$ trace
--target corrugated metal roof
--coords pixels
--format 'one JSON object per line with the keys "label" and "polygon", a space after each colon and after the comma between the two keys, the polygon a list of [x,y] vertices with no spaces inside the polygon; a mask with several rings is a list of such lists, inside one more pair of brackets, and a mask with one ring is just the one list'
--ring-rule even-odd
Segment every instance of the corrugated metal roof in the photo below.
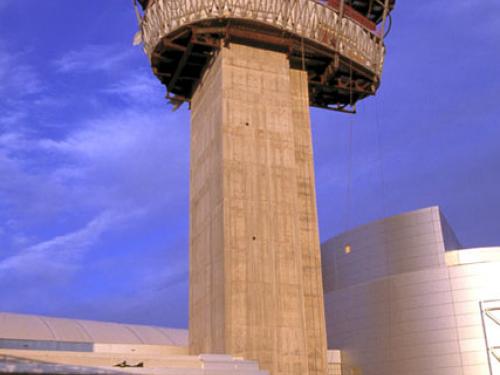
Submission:
{"label": "corrugated metal roof", "polygon": [[14,339],[95,343],[165,345],[188,346],[188,330],[149,326],[112,323],[93,321],[56,318],[41,316],[6,313],[0,313],[0,339]]}

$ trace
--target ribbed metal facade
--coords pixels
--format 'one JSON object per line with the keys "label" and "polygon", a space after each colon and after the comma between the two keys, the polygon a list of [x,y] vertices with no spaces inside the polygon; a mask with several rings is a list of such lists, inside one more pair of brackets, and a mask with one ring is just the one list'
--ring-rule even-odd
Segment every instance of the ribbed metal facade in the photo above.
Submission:
{"label": "ribbed metal facade", "polygon": [[500,302],[500,248],[461,250],[459,242],[437,207],[433,207],[401,215],[358,228],[327,241],[322,247],[323,272],[328,339],[329,349],[341,349],[344,374],[369,375],[500,375],[499,348],[500,340]]}

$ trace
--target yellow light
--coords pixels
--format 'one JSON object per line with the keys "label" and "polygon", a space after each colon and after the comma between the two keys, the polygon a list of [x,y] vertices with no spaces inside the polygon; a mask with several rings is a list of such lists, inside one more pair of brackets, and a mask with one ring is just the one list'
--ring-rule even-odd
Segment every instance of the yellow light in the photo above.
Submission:
{"label": "yellow light", "polygon": [[350,245],[345,245],[344,252],[346,254],[350,254],[352,250],[352,249]]}

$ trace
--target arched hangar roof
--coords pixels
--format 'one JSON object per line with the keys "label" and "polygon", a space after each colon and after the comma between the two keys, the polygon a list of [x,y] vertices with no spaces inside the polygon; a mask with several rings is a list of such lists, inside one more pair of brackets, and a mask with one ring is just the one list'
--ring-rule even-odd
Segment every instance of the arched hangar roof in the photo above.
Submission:
{"label": "arched hangar roof", "polygon": [[33,315],[26,315],[0,312],[0,339],[35,340],[66,342],[104,343],[109,344],[132,344],[188,346],[188,330],[149,326],[112,323],[94,321],[56,318]]}

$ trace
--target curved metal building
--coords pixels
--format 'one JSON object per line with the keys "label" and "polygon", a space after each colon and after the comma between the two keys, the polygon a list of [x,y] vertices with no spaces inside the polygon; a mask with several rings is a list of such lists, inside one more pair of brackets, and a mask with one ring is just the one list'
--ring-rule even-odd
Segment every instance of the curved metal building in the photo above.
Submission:
{"label": "curved metal building", "polygon": [[0,312],[0,348],[10,347],[30,348],[35,342],[38,349],[45,349],[61,347],[71,350],[71,344],[80,350],[83,348],[82,344],[92,345],[97,344],[149,345],[162,345],[180,347],[186,347],[188,343],[188,330],[139,325],[123,324],[94,321],[47,317],[43,316],[6,313]]}
{"label": "curved metal building", "polygon": [[358,228],[335,237],[322,245],[323,274],[328,341],[329,348],[342,350],[343,373],[361,375],[421,375],[500,375],[500,248],[463,249],[438,208],[433,207],[396,216]]}
{"label": "curved metal building", "polygon": [[267,371],[260,371],[258,363],[224,355],[206,355],[192,356],[188,355],[188,330],[138,325],[123,324],[6,313],[0,313],[0,373],[21,374],[121,374],[125,373],[169,375],[204,375],[216,373],[222,375],[268,375]]}

